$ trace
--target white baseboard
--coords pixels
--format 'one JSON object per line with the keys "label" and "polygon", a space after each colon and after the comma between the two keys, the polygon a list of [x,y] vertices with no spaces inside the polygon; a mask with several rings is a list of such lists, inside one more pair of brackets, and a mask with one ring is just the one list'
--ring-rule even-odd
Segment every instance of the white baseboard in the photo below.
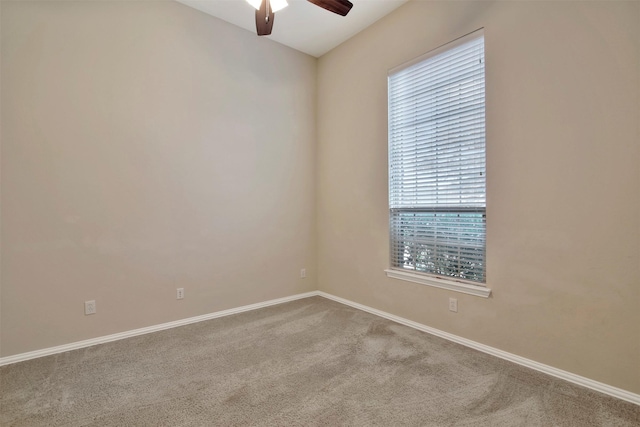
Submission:
{"label": "white baseboard", "polygon": [[584,377],[510,353],[464,338],[400,317],[392,314],[357,303],[320,291],[319,290],[318,295],[352,307],[422,331],[500,358],[570,382],[640,406],[640,395]]}
{"label": "white baseboard", "polygon": [[212,313],[138,329],[58,346],[0,358],[0,366],[92,346],[190,324],[253,310],[309,297],[320,296],[419,330],[506,360],[602,393],[640,406],[640,395],[562,370],[464,338],[373,308],[320,291],[313,291]]}
{"label": "white baseboard", "polygon": [[29,352],[19,354],[0,358],[0,366],[11,364],[45,356],[51,355],[119,340],[195,323],[203,321],[258,309],[287,302],[319,295],[317,291],[309,292],[271,300],[207,314],[142,328],[109,335],[76,342]]}

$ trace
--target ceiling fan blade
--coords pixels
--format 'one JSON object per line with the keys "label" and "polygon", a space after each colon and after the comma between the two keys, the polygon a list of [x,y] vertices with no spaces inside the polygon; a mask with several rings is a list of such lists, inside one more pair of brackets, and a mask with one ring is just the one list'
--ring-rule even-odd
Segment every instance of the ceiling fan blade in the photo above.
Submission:
{"label": "ceiling fan blade", "polygon": [[269,35],[271,34],[274,21],[274,13],[270,5],[270,0],[263,0],[260,9],[256,10],[255,14],[256,24],[256,30],[258,36]]}
{"label": "ceiling fan blade", "polygon": [[342,16],[346,16],[351,9],[353,5],[350,1],[346,0],[307,0],[310,2],[329,11],[333,12]]}

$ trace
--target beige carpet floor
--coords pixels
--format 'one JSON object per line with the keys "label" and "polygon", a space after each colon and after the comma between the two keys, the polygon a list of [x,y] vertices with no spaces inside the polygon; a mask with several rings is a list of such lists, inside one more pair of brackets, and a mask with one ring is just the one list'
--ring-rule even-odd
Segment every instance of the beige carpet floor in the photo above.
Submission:
{"label": "beige carpet floor", "polygon": [[640,406],[623,402],[320,297],[314,297],[111,343],[0,367],[0,426],[361,426],[640,426]]}

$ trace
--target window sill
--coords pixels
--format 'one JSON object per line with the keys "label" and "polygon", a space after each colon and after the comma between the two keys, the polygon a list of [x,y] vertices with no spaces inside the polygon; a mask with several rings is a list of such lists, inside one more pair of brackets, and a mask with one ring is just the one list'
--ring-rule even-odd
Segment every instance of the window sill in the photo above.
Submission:
{"label": "window sill", "polygon": [[491,289],[485,287],[445,279],[435,276],[430,276],[421,274],[411,273],[399,270],[387,269],[385,270],[387,277],[413,282],[425,285],[454,291],[482,297],[487,298],[491,295]]}

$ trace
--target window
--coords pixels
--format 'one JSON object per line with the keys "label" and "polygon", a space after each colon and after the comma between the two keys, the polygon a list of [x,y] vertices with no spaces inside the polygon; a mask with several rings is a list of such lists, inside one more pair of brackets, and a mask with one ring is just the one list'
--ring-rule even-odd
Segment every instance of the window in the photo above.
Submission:
{"label": "window", "polygon": [[486,208],[485,185],[485,112],[484,37],[481,29],[391,71],[388,79],[389,101],[389,191],[391,270],[387,270],[388,276],[422,282],[438,285],[447,284],[446,288],[487,296],[490,291],[484,287],[485,279]]}

